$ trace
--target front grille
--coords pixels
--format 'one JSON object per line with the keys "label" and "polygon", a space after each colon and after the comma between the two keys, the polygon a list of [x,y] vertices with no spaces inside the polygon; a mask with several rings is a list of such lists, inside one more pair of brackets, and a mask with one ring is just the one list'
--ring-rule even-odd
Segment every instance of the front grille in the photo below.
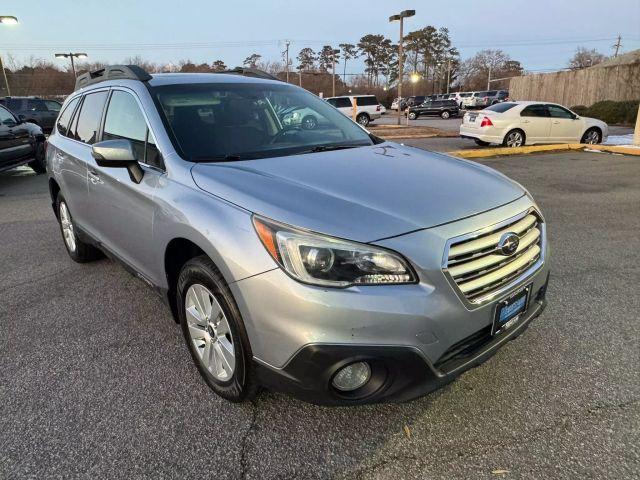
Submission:
{"label": "front grille", "polygon": [[[464,297],[472,303],[481,303],[486,299],[491,298],[517,280],[535,265],[540,265],[544,239],[544,229],[541,220],[533,210],[512,220],[498,225],[494,228],[477,235],[467,236],[460,240],[454,240],[449,246],[447,256],[445,272],[453,281]],[[519,245],[514,255],[506,256],[498,252],[497,248],[501,237],[506,233],[516,233],[519,237]]]}

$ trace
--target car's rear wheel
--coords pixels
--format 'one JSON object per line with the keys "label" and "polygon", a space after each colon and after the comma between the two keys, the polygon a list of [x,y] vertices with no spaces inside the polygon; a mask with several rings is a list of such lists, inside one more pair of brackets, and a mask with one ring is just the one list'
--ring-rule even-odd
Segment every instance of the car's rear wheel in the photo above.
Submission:
{"label": "car's rear wheel", "polygon": [[504,137],[503,146],[513,148],[523,146],[525,143],[525,135],[523,131],[518,129],[515,129],[508,132]]}
{"label": "car's rear wheel", "polygon": [[31,168],[38,174],[46,173],[46,165],[45,152],[44,141],[37,141],[35,145],[34,160],[27,165]]}
{"label": "car's rear wheel", "polygon": [[600,131],[596,128],[591,128],[586,131],[581,140],[581,143],[586,144],[598,144],[601,142],[602,138]]}
{"label": "car's rear wheel", "polygon": [[475,143],[479,146],[488,146],[489,144],[489,142],[486,142],[478,139],[474,139]]}
{"label": "car's rear wheel", "polygon": [[181,326],[186,343],[199,372],[209,387],[220,396],[230,401],[239,402],[252,398],[257,390],[257,382],[251,361],[252,357],[249,341],[240,313],[226,282],[211,260],[205,256],[199,256],[188,261],[183,267],[178,277],[177,299]]}
{"label": "car's rear wheel", "polygon": [[408,118],[411,120],[414,120],[418,118],[418,116],[415,112],[411,112],[408,114]]}
{"label": "car's rear wheel", "polygon": [[440,115],[442,119],[446,119],[450,118],[450,112],[445,110],[446,111],[442,111]]}
{"label": "car's rear wheel", "polygon": [[312,115],[306,115],[302,120],[301,124],[303,129],[308,130],[312,130],[316,128],[317,128],[318,124],[317,119]]}
{"label": "car's rear wheel", "polygon": [[370,122],[370,118],[368,114],[364,113],[361,113],[357,115],[356,120],[357,123],[364,127],[368,126]]}
{"label": "car's rear wheel", "polygon": [[96,259],[101,256],[101,252],[93,246],[82,241],[78,236],[76,227],[68,205],[64,197],[59,192],[56,203],[59,223],[66,250],[71,258],[71,259],[78,263],[85,263]]}

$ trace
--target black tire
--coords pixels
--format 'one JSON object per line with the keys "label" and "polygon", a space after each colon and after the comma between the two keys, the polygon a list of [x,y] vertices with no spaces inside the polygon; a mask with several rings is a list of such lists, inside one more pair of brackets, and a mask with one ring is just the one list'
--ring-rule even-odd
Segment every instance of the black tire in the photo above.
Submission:
{"label": "black tire", "polygon": [[46,173],[46,163],[45,154],[44,141],[37,141],[35,147],[35,151],[34,160],[28,164],[30,168],[32,168],[36,174],[41,174]]}
{"label": "black tire", "polygon": [[368,114],[366,113],[361,113],[357,115],[356,120],[357,123],[364,127],[368,126],[370,122],[370,118]]}
{"label": "black tire", "polygon": [[451,115],[449,111],[445,110],[441,112],[440,115],[442,119],[449,119]]}
{"label": "black tire", "polygon": [[317,128],[318,124],[316,117],[312,115],[307,115],[302,119],[301,124],[302,129],[307,130],[312,130]]}
{"label": "black tire", "polygon": [[[179,318],[184,338],[193,360],[200,374],[210,388],[221,397],[232,402],[240,402],[250,400],[254,397],[258,390],[258,384],[252,360],[252,354],[247,334],[238,308],[228,285],[215,265],[208,257],[203,255],[190,260],[182,267],[178,279],[176,292]],[[225,314],[234,342],[235,367],[233,374],[229,380],[223,382],[215,378],[202,364],[189,333],[185,310],[185,301],[188,288],[195,284],[200,284],[204,286],[212,293]]]}
{"label": "black tire", "polygon": [[602,139],[602,134],[599,128],[593,127],[587,130],[582,137],[580,143],[585,144],[597,144],[601,143]]}
{"label": "black tire", "polygon": [[[94,246],[84,242],[78,237],[69,208],[62,194],[59,192],[56,201],[56,214],[58,219],[61,232],[63,238],[63,242],[68,253],[72,260],[78,263],[86,263],[102,257],[102,252]],[[72,249],[65,238],[65,235],[61,211],[61,205],[65,204],[72,226],[72,234],[75,241],[75,248]]]}
{"label": "black tire", "polygon": [[[526,144],[526,136],[523,130],[517,129],[513,129],[508,132],[505,136],[502,145],[505,147],[514,147],[512,148],[523,146]],[[519,145],[511,144],[512,140],[512,134],[519,134],[521,138],[521,142]]]}
{"label": "black tire", "polygon": [[409,120],[415,120],[420,116],[415,112],[409,112],[408,115]]}
{"label": "black tire", "polygon": [[488,146],[489,144],[489,142],[486,142],[478,139],[474,139],[475,143],[479,146]]}

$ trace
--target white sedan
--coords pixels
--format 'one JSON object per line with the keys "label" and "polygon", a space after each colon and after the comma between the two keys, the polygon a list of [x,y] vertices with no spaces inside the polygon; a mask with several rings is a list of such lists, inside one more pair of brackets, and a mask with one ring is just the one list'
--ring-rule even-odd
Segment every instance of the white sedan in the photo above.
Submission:
{"label": "white sedan", "polygon": [[469,112],[464,115],[460,130],[460,137],[474,139],[478,145],[499,144],[509,147],[546,143],[577,143],[596,144],[606,140],[608,133],[608,127],[606,123],[596,119],[579,116],[561,105],[543,102],[520,101],[499,103],[477,112]]}

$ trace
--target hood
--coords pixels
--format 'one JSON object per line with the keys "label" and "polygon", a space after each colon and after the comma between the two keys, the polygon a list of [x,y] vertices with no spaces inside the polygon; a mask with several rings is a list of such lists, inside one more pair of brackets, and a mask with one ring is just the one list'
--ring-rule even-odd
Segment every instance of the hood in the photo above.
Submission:
{"label": "hood", "polygon": [[192,176],[198,187],[250,211],[284,223],[343,238],[367,242],[445,223],[480,213],[508,203],[522,196],[525,192],[519,185],[493,170],[478,164],[435,153],[390,143],[380,145],[325,152],[228,163],[199,163],[192,168]]}

